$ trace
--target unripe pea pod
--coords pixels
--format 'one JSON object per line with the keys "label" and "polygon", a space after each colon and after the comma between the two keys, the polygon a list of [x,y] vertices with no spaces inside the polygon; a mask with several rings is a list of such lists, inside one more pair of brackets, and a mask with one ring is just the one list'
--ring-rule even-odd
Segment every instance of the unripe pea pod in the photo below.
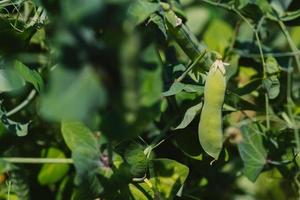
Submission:
{"label": "unripe pea pod", "polygon": [[205,84],[204,93],[204,102],[203,107],[201,113],[199,125],[198,130],[198,134],[201,145],[205,152],[217,160],[222,149],[223,142],[222,119],[222,109],[226,88],[226,83],[225,72],[224,63],[218,58],[213,64],[210,69],[207,76]]}

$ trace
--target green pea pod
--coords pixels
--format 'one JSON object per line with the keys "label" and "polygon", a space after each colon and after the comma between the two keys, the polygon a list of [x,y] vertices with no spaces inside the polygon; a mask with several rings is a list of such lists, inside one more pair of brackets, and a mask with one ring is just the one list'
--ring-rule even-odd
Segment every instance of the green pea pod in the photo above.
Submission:
{"label": "green pea pod", "polygon": [[205,83],[204,94],[204,104],[201,113],[200,121],[198,129],[198,134],[201,145],[205,152],[211,156],[216,160],[217,160],[222,149],[223,140],[222,125],[222,108],[224,100],[224,97],[226,89],[226,83],[224,63],[220,60],[216,60],[208,73],[207,78]]}

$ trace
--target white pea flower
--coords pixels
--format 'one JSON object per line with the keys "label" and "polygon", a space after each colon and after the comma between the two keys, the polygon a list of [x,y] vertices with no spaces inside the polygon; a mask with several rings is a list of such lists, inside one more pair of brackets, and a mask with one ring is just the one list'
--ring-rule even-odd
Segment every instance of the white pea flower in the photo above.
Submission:
{"label": "white pea flower", "polygon": [[224,76],[226,72],[225,66],[229,66],[231,64],[223,62],[221,59],[216,59],[216,61],[212,64],[212,68],[211,71],[212,69],[214,73],[216,70],[220,70]]}

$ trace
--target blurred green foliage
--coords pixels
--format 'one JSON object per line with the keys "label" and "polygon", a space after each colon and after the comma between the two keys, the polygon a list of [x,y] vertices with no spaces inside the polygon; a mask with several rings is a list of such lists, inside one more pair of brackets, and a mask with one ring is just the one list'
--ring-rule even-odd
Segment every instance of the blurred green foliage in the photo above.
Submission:
{"label": "blurred green foliage", "polygon": [[[266,200],[299,199],[300,191],[300,75],[300,3],[296,0],[94,0],[0,0],[0,94],[1,98],[0,125],[0,199],[22,200],[31,199],[59,200],[72,199],[84,200],[95,199],[117,200],[180,199],[194,200],[199,199],[262,199]],[[214,61],[220,57],[229,65],[226,69],[227,90],[223,107],[224,144],[219,160],[214,160],[203,151],[198,140],[197,131],[202,106],[206,73]]]}

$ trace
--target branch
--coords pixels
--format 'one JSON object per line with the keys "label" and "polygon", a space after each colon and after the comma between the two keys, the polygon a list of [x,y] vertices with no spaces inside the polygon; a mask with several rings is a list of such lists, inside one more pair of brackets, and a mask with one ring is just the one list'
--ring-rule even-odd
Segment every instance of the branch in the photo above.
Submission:
{"label": "branch", "polygon": [[45,163],[52,164],[73,164],[73,160],[69,158],[32,158],[14,157],[2,157],[0,160],[1,160],[12,163],[16,163],[31,164],[47,164]]}
{"label": "branch", "polygon": [[24,101],[16,107],[10,111],[6,113],[6,116],[10,116],[20,111],[21,110],[30,103],[30,101],[34,98],[36,94],[36,90],[32,90]]}

